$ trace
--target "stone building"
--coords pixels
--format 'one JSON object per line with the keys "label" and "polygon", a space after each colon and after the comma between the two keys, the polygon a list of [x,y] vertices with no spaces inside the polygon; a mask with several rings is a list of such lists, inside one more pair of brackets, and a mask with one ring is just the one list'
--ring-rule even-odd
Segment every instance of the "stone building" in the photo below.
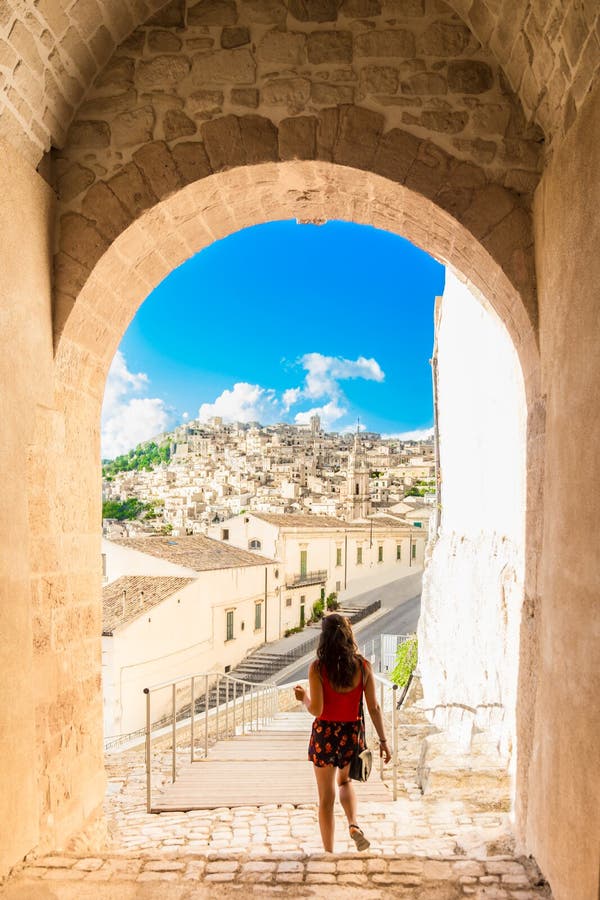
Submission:
{"label": "stone building", "polygon": [[[482,0],[198,0],[130,0],[27,2],[8,0],[0,7],[0,205],[2,469],[2,751],[2,875],[32,849],[57,848],[101,814],[104,779],[102,751],[99,419],[106,375],[125,328],[149,292],[176,266],[211,242],[250,225],[289,217],[307,223],[341,218],[399,233],[446,264],[502,323],[520,365],[526,418],[523,598],[515,625],[519,662],[513,713],[517,740],[513,810],[518,848],[536,858],[558,900],[588,900],[598,894],[597,837],[600,825],[597,601],[600,584],[597,538],[599,512],[600,370],[598,331],[600,164],[599,10],[597,2]],[[466,563],[475,541],[460,540],[465,521],[445,507],[469,473],[452,453],[442,500],[442,540],[430,574],[432,610],[459,562]],[[473,631],[457,630],[442,692],[432,698],[452,729],[451,705],[464,701],[458,669],[472,645]],[[488,695],[483,671],[472,681],[471,708],[483,708]],[[432,628],[429,646],[433,668],[446,650]],[[495,596],[511,596],[511,577]]]}
{"label": "stone building", "polygon": [[[253,648],[278,637],[277,616],[273,614],[276,597],[276,565],[273,560],[198,535],[175,538],[130,538],[118,541],[102,541],[106,557],[107,583],[103,589],[102,664],[105,736],[126,734],[143,727],[145,723],[143,688],[194,672],[225,671],[235,667]],[[158,697],[168,704],[170,698]],[[162,712],[158,705],[154,713]]]}

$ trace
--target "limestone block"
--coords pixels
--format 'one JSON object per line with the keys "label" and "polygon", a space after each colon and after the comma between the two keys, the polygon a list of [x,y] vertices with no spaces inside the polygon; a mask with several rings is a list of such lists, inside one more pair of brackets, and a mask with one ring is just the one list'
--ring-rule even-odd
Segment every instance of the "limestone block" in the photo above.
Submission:
{"label": "limestone block", "polygon": [[241,0],[240,9],[249,19],[252,23],[261,24],[265,24],[284,23],[287,16],[287,8],[283,0]]}
{"label": "limestone block", "polygon": [[172,154],[184,184],[190,183],[205,177],[211,173],[211,167],[204,146],[200,141],[195,142],[185,142],[177,144],[172,150]]}
{"label": "limestone block", "polygon": [[491,67],[487,64],[479,61],[469,60],[449,61],[447,70],[448,87],[451,92],[474,94],[484,93],[492,88],[494,81]]}
{"label": "limestone block", "polygon": [[60,218],[60,236],[59,245],[61,250],[86,267],[91,267],[109,246],[109,242],[103,237],[89,220],[77,213],[67,213]]}
{"label": "limestone block", "polygon": [[260,59],[267,62],[274,62],[292,66],[301,65],[305,60],[305,54],[306,36],[301,33],[289,32],[276,28],[266,32],[258,48]]}
{"label": "limestone block", "polygon": [[344,0],[340,11],[342,15],[352,18],[363,18],[380,15],[382,11],[382,5],[381,0]]}
{"label": "limestone block", "polygon": [[273,79],[267,82],[262,89],[262,98],[265,105],[285,106],[290,114],[302,111],[305,107],[310,97],[310,82],[307,78],[295,77]]}
{"label": "limestone block", "polygon": [[411,17],[422,17],[425,13],[425,0],[384,0],[384,6],[383,11],[386,16]]}
{"label": "limestone block", "polygon": [[149,33],[147,40],[148,49],[154,53],[165,53],[169,54],[176,53],[181,49],[182,43],[181,39],[171,31],[163,30],[154,30]]}
{"label": "limestone block", "polygon": [[453,140],[453,145],[461,152],[465,152],[472,156],[478,163],[485,164],[491,164],[497,155],[497,145],[494,141],[484,140],[480,138],[472,139],[457,138]]}
{"label": "limestone block", "polygon": [[192,57],[192,65],[190,79],[193,86],[200,88],[208,84],[251,84],[255,81],[256,65],[253,57],[249,49],[234,49],[232,50],[221,50],[206,54],[197,54]]}
{"label": "limestone block", "polygon": [[422,112],[417,116],[411,113],[406,112],[402,114],[402,121],[407,124],[419,124],[432,131],[449,134],[456,134],[462,132],[468,124],[469,118],[468,111],[438,110],[429,109]]}
{"label": "limestone block", "polygon": [[133,146],[152,140],[155,116],[152,106],[147,105],[136,109],[119,114],[112,123],[112,136],[116,147]]}
{"label": "limestone block", "polygon": [[317,130],[317,158],[329,161],[333,160],[333,150],[338,132],[339,120],[339,109],[335,107],[333,108],[324,110],[319,114]]}
{"label": "limestone block", "polygon": [[180,187],[181,183],[179,173],[170,151],[165,142],[155,141],[142,147],[133,154],[133,158],[156,197],[160,199]]}
{"label": "limestone block", "polygon": [[156,203],[157,199],[144,180],[137,166],[132,162],[124,166],[121,171],[107,181],[110,188],[133,219],[137,218],[143,211]]}
{"label": "limestone block", "polygon": [[192,93],[188,98],[187,103],[189,110],[195,118],[207,118],[215,115],[221,112],[224,100],[224,95],[222,91],[214,90],[199,90]]}
{"label": "limestone block", "polygon": [[477,46],[467,26],[462,23],[458,24],[442,21],[437,21],[429,25],[422,34],[418,36],[416,48],[418,53],[428,56],[435,56],[446,58],[460,55],[472,46]]}
{"label": "limestone block", "polygon": [[413,135],[400,129],[391,129],[381,138],[376,151],[373,164],[373,170],[379,174],[398,182],[403,183],[416,157],[421,141]]}
{"label": "limestone block", "polygon": [[69,131],[69,141],[72,146],[82,149],[98,149],[106,147],[110,144],[110,138],[111,132],[107,122],[90,121],[82,120],[74,122]]}
{"label": "limestone block", "polygon": [[179,55],[170,54],[158,56],[151,60],[141,62],[136,73],[136,82],[143,90],[165,90],[176,86],[181,80],[185,78],[190,70],[190,63],[188,59]]}
{"label": "limestone block", "polygon": [[[54,270],[56,283],[64,294],[68,294],[71,298],[76,298],[87,279],[89,275],[89,271],[86,266],[75,260],[70,256],[65,253],[61,252],[54,256]],[[33,527],[30,511],[30,527]]]}
{"label": "limestone block", "polygon": [[170,141],[180,137],[192,135],[197,131],[197,127],[193,120],[188,117],[181,109],[170,109],[165,114],[163,121],[163,128],[165,139]]}
{"label": "limestone block", "polygon": [[127,227],[131,220],[131,216],[124,209],[115,195],[105,182],[100,181],[88,191],[82,202],[82,213],[95,223],[99,231],[108,238],[112,240]]}
{"label": "limestone block", "polygon": [[78,163],[73,164],[75,165],[70,166],[58,180],[58,191],[60,199],[65,202],[70,200],[77,196],[95,180],[95,173],[90,169],[82,166]]}
{"label": "limestone block", "polygon": [[402,82],[402,93],[420,96],[424,94],[429,95],[442,95],[447,93],[448,87],[446,78],[441,73],[427,72],[423,71],[410,76],[410,77]]}
{"label": "limestone block", "polygon": [[376,149],[383,130],[384,120],[382,115],[362,107],[351,106],[341,110],[340,117],[339,134],[334,149],[334,161],[344,165],[355,166],[359,168],[368,168],[372,163]]}
{"label": "limestone block", "polygon": [[399,86],[399,72],[397,68],[390,66],[368,65],[361,69],[359,79],[359,85],[361,94],[375,94],[379,93],[390,94],[395,94]]}
{"label": "limestone block", "polygon": [[515,205],[515,197],[511,192],[498,185],[491,184],[482,188],[475,194],[472,205],[463,217],[463,223],[472,233],[481,238],[488,234],[494,226],[508,215]]}
{"label": "limestone block", "polygon": [[185,16],[186,0],[173,0],[150,18],[146,24],[151,25],[155,25],[167,28],[178,27],[185,27]]}
{"label": "limestone block", "polygon": [[82,105],[79,111],[79,115],[83,118],[90,119],[104,119],[109,120],[119,113],[134,110],[138,105],[138,96],[136,91],[132,89],[114,96],[102,96],[93,98]]}
{"label": "limestone block", "polygon": [[187,19],[188,25],[233,25],[237,23],[238,16],[236,3],[232,0],[200,0],[200,2],[188,8]]}
{"label": "limestone block", "polygon": [[240,106],[251,108],[257,108],[259,104],[259,91],[254,88],[232,88],[230,96],[231,103]]}
{"label": "limestone block", "polygon": [[311,159],[315,158],[316,148],[317,120],[314,116],[300,116],[283,119],[279,125],[279,155],[282,160],[297,159]]}
{"label": "limestone block", "polygon": [[239,121],[236,116],[230,115],[218,119],[206,122],[202,126],[202,134],[207,155],[213,171],[217,171],[239,165],[243,165],[245,161],[245,152],[240,130]]}
{"label": "limestone block", "polygon": [[256,115],[246,115],[239,118],[240,131],[246,156],[246,162],[250,164],[268,161],[277,161],[278,157],[278,130],[269,119]]}
{"label": "limestone block", "polygon": [[121,87],[125,89],[133,85],[135,65],[133,59],[126,57],[118,57],[112,59],[98,76],[95,82],[95,88]]}
{"label": "limestone block", "polygon": [[422,141],[418,147],[415,159],[405,180],[406,186],[429,197],[433,197],[445,181],[450,167],[451,156],[430,141]]}
{"label": "limestone block", "polygon": [[354,88],[350,85],[336,85],[328,83],[318,82],[313,82],[311,86],[311,102],[316,106],[323,106],[327,107],[342,104],[352,104],[354,100]]}
{"label": "limestone block", "polygon": [[141,55],[144,49],[146,37],[146,31],[139,29],[131,34],[120,45],[120,51],[133,54],[137,56]]}
{"label": "limestone block", "polygon": [[352,46],[352,33],[348,31],[338,31],[329,30],[312,32],[308,35],[307,46],[307,56],[310,63],[316,65],[333,62],[347,63],[352,62],[353,55]]}
{"label": "limestone block", "polygon": [[188,38],[185,43],[188,50],[206,51],[212,49],[215,43],[214,38],[207,36],[202,37]]}
{"label": "limestone block", "polygon": [[288,0],[288,6],[290,14],[300,21],[323,22],[336,21],[341,0]]}
{"label": "limestone block", "polygon": [[355,36],[355,51],[357,57],[386,57],[411,58],[415,56],[415,39],[413,33],[404,29],[384,29],[380,31],[371,31]]}
{"label": "limestone block", "polygon": [[108,29],[102,24],[94,33],[90,39],[90,48],[95,58],[99,65],[104,65],[105,61],[109,58],[114,47],[114,41]]}
{"label": "limestone block", "polygon": [[244,45],[250,42],[250,34],[249,29],[243,26],[231,27],[232,26],[223,28],[221,35],[221,47],[225,49],[233,49]]}

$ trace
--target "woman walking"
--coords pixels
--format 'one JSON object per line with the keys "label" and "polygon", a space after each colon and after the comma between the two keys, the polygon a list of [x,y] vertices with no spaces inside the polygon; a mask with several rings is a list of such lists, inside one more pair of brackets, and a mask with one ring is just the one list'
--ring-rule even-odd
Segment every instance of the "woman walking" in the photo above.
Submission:
{"label": "woman walking", "polygon": [[366,850],[371,844],[357,823],[357,802],[349,771],[350,762],[360,738],[359,704],[363,691],[370,716],[379,737],[380,754],[386,764],[391,757],[384,729],[382,713],[376,698],[375,683],[371,666],[359,653],[349,619],[334,613],[323,618],[321,635],[316,658],[309,667],[309,691],[300,685],[295,686],[295,695],[315,717],[310,738],[308,757],[313,764],[319,795],[319,824],[324,849],[332,853],[334,844],[334,810],[336,776],[339,793],[339,798],[348,822],[350,835],[358,850]]}

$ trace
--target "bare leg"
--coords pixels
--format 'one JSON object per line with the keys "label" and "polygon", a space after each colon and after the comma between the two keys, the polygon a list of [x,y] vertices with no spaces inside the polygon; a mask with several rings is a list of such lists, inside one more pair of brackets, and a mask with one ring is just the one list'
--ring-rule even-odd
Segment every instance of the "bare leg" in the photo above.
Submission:
{"label": "bare leg", "polygon": [[333,766],[327,766],[321,767],[313,765],[318,788],[319,802],[319,809],[318,813],[320,830],[324,849],[329,852],[333,852],[334,836],[335,770]]}
{"label": "bare leg", "polygon": [[349,778],[349,765],[338,771],[337,778],[337,782],[339,789],[339,798],[349,825],[356,823],[357,809],[357,801],[352,782]]}

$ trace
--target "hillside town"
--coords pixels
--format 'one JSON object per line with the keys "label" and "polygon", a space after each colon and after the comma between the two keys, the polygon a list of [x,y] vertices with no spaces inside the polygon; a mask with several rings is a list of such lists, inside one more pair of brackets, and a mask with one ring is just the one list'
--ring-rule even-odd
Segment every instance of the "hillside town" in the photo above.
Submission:
{"label": "hillside town", "polygon": [[322,432],[318,415],[306,426],[224,424],[220,419],[183,425],[151,447],[169,447],[152,466],[147,453],[121,458],[121,465],[139,465],[120,472],[105,466],[104,512],[132,511],[103,521],[103,675],[106,737],[134,732],[145,723],[140,693],[147,684],[163,682],[185,671],[231,671],[258,647],[302,630],[345,596],[422,571],[430,519],[435,509],[435,466],[433,441],[404,443],[369,433],[333,434]]}
{"label": "hillside town", "polygon": [[105,534],[130,535],[142,532],[171,532],[175,534],[207,534],[210,527],[243,511],[274,514],[303,514],[338,517],[348,521],[382,512],[405,515],[417,507],[430,506],[435,497],[435,470],[433,440],[407,443],[370,433],[342,434],[324,432],[317,414],[305,425],[227,424],[215,417],[206,423],[194,422],[182,425],[161,440],[168,449],[169,458],[152,467],[133,468],[109,474],[105,468],[103,483],[103,501],[123,502],[134,498],[152,508],[151,515],[120,523],[105,521]]}

